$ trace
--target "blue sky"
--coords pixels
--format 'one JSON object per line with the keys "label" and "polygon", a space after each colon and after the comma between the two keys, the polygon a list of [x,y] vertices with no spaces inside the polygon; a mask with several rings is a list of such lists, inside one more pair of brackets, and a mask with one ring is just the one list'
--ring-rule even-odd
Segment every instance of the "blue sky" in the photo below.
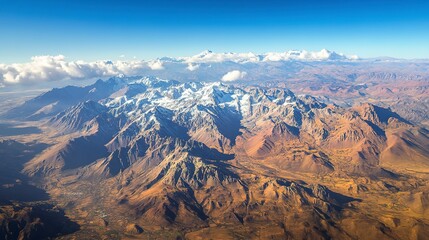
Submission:
{"label": "blue sky", "polygon": [[126,0],[122,1],[42,0],[37,1],[7,0],[0,0],[0,63],[8,63],[29,61],[31,56],[64,54],[70,60],[80,60],[118,59],[121,54],[128,58],[148,59],[165,56],[189,56],[208,49],[218,52],[253,52],[282,51],[294,49],[318,50],[325,48],[347,54],[356,54],[362,57],[388,56],[406,58],[429,58],[429,1],[417,0],[400,1],[396,0],[373,0],[293,1],[267,0],[262,1],[242,0],[192,1],[188,0],[178,1],[164,0],[150,1]]}

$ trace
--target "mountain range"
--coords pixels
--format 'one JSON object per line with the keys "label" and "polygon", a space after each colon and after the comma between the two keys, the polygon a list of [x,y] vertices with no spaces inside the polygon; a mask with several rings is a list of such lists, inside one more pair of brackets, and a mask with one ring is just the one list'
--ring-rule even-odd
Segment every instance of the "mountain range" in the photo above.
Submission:
{"label": "mountain range", "polygon": [[429,171],[429,132],[421,125],[407,119],[388,108],[369,103],[361,103],[348,107],[305,94],[296,94],[287,88],[245,84],[228,84],[220,82],[182,82],[151,77],[131,77],[119,76],[84,87],[69,87],[54,89],[28,101],[4,114],[1,118],[35,123],[44,133],[25,136],[27,142],[37,141],[49,145],[23,163],[21,173],[45,191],[71,219],[83,228],[62,238],[78,237],[89,232],[98,236],[130,236],[146,238],[233,239],[241,238],[286,239],[422,239],[429,234],[429,187],[427,183]]}

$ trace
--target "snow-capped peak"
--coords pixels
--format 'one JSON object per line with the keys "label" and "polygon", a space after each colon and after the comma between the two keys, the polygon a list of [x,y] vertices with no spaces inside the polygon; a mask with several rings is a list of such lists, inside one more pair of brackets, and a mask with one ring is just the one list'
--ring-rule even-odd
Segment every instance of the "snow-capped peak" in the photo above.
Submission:
{"label": "snow-capped peak", "polygon": [[322,51],[314,51],[314,52],[303,50],[293,50],[282,52],[270,52],[263,54],[256,54],[252,52],[242,53],[227,52],[225,53],[216,53],[209,50],[204,51],[194,56],[177,58],[177,61],[185,62],[189,64],[194,63],[227,62],[245,63],[250,62],[261,62],[284,61],[288,61],[292,60],[299,61],[312,61],[335,60],[355,60],[359,58],[356,56],[346,56],[346,55],[325,49],[320,50]]}
{"label": "snow-capped peak", "polygon": [[[291,93],[285,90],[267,91],[260,89],[259,94],[255,94],[254,90],[250,89],[247,90],[242,88],[220,82],[192,82],[182,83],[171,80],[165,80],[154,77],[144,77],[128,84],[134,85],[139,84],[144,85],[144,91],[127,97],[125,102],[121,95],[105,102],[105,106],[117,109],[113,112],[122,112],[128,116],[136,119],[149,110],[157,107],[178,113],[193,113],[201,110],[192,110],[195,109],[204,109],[227,108],[243,115],[249,115],[254,106],[259,106],[263,102],[275,108],[288,108],[296,105],[297,98]],[[120,89],[119,92],[124,92]]]}

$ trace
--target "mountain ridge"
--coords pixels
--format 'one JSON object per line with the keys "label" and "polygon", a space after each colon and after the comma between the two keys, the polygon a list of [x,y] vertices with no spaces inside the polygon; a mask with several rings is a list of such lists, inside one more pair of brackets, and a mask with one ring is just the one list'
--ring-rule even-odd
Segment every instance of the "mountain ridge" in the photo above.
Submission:
{"label": "mountain ridge", "polygon": [[[363,238],[366,233],[356,226],[368,224],[376,227],[367,230],[371,235],[382,239],[402,238],[411,232],[394,226],[386,227],[386,219],[371,217],[378,209],[368,210],[381,196],[376,195],[379,190],[389,197],[400,194],[397,201],[414,201],[414,213],[428,211],[425,206],[404,196],[411,187],[417,196],[425,196],[425,185],[411,174],[418,170],[424,174],[429,173],[429,153],[424,149],[429,138],[427,130],[412,124],[389,109],[370,104],[364,104],[346,108],[322,102],[309,95],[297,95],[285,88],[234,85],[217,82],[211,83],[190,82],[184,83],[150,77],[134,78],[121,77],[119,86],[115,84],[97,101],[87,101],[86,94],[75,104],[44,120],[47,131],[56,143],[25,164],[23,172],[44,185],[53,198],[64,206],[73,205],[80,213],[90,211],[92,222],[100,218],[92,209],[106,213],[102,219],[125,231],[135,224],[145,233],[160,231],[160,227],[167,229],[186,229],[188,236],[213,236],[204,231],[211,228],[217,231],[241,232],[246,236],[252,235],[249,227],[264,226],[263,234],[279,238]],[[404,224],[425,226],[427,219],[423,216]],[[397,212],[405,219],[411,217],[404,212]],[[419,228],[416,233],[422,235],[426,232]],[[76,191],[76,196],[67,193]]]}

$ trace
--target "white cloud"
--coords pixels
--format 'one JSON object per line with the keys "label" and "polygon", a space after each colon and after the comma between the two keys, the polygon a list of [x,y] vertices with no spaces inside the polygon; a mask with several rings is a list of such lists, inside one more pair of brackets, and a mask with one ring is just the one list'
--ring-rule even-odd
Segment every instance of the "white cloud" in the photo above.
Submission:
{"label": "white cloud", "polygon": [[65,57],[61,55],[56,56],[36,56],[31,58],[31,62],[26,63],[4,64],[0,64],[0,85],[8,85],[22,83],[45,81],[58,81],[70,79],[86,79],[117,75],[120,74],[133,75],[138,74],[144,70],[157,69],[163,68],[161,63],[156,62],[149,65],[149,62],[139,61],[118,61],[114,62],[110,61],[98,61],[94,62],[74,61],[66,61]]}
{"label": "white cloud", "polygon": [[188,63],[187,69],[190,71],[194,71],[198,69],[199,69],[200,65],[198,64],[196,64]]}
{"label": "white cloud", "polygon": [[227,73],[223,76],[221,80],[224,81],[234,81],[239,80],[244,78],[247,74],[246,72],[242,72],[238,70],[234,70]]}
{"label": "white cloud", "polygon": [[148,63],[149,67],[153,70],[163,70],[164,68],[163,63],[159,60],[154,60],[156,61],[152,61]]}

